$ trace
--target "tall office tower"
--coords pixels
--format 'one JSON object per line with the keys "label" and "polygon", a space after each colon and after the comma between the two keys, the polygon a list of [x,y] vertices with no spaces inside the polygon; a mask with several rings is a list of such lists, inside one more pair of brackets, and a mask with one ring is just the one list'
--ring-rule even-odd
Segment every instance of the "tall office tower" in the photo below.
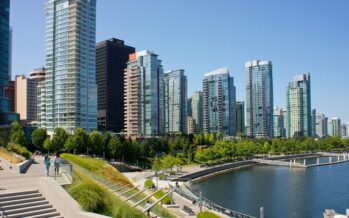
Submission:
{"label": "tall office tower", "polygon": [[[9,53],[8,66],[9,68],[8,73],[8,77],[9,81],[11,80],[12,70],[12,39],[13,31],[11,26],[10,25],[9,34]],[[11,109],[10,111],[12,111]]]}
{"label": "tall office tower", "polygon": [[284,127],[285,126],[284,122],[284,118],[283,109],[281,108],[276,107],[274,109],[273,116],[273,120],[274,124],[273,127],[274,134],[273,132],[273,137],[280,138],[281,138],[285,137],[286,133],[286,131]]}
{"label": "tall office tower", "polygon": [[10,107],[10,103],[9,99],[5,95],[5,88],[7,87],[11,77],[11,68],[10,64],[11,60],[11,36],[9,22],[10,24],[10,0],[0,0],[0,125],[4,125],[9,124],[13,121],[18,119],[18,114],[11,112]]}
{"label": "tall office tower", "polygon": [[187,133],[187,116],[188,118],[187,111],[187,78],[183,69],[178,70],[170,71],[164,74],[164,99],[165,121],[165,133]]}
{"label": "tall office tower", "polygon": [[295,76],[293,81],[289,83],[286,92],[287,103],[288,121],[289,129],[288,127],[287,137],[304,137],[302,136],[311,137],[312,135],[312,124],[311,101],[311,93],[310,78],[310,74],[303,74],[301,75]]}
{"label": "tall office tower", "polygon": [[316,137],[322,138],[327,136],[328,134],[327,125],[328,127],[328,122],[327,118],[324,114],[318,113],[316,115]]}
{"label": "tall office tower", "polygon": [[230,77],[228,68],[221,68],[205,74],[205,77],[203,81],[203,133],[221,133],[227,136],[231,136],[235,135],[235,130],[236,122],[235,118],[236,108],[236,94],[233,77]]}
{"label": "tall office tower", "polygon": [[193,133],[199,133],[203,131],[203,98],[202,100],[203,95],[201,91],[195,91],[192,96],[191,99],[191,113],[192,121]]}
{"label": "tall office tower", "polygon": [[152,136],[156,136],[164,133],[164,99],[163,68],[157,54],[145,50],[137,53],[131,54],[124,74],[125,116],[125,132],[128,137],[137,136],[143,137]]}
{"label": "tall office tower", "polygon": [[312,131],[312,135],[310,136],[315,137],[316,137],[316,109],[313,109],[312,112],[311,117],[312,125],[311,129]]}
{"label": "tall office tower", "polygon": [[286,133],[287,133],[289,128],[287,116],[287,109],[283,109],[282,112],[282,117],[284,125],[283,127],[284,129],[284,137],[286,137]]}
{"label": "tall office tower", "polygon": [[98,130],[104,131],[121,132],[124,128],[124,71],[129,58],[129,55],[135,52],[135,48],[125,45],[123,40],[113,38],[101,42],[96,45],[96,75],[98,98]]}
{"label": "tall office tower", "polygon": [[96,4],[96,0],[47,0],[46,9],[46,74],[45,78],[46,120],[46,127],[50,133],[57,127],[61,127],[72,133],[77,128],[82,128],[88,131],[97,129],[97,94],[95,60]]}
{"label": "tall office tower", "polygon": [[271,138],[273,135],[273,88],[272,65],[272,61],[265,61],[253,60],[245,63],[247,83],[246,88],[246,110],[247,124],[246,126],[247,136],[251,137],[264,138]]}
{"label": "tall office tower", "polygon": [[15,81],[10,80],[8,84],[5,88],[4,90],[5,98],[7,98],[9,102],[9,111],[11,112],[15,112]]}
{"label": "tall office tower", "polygon": [[340,118],[335,117],[330,119],[329,118],[328,125],[328,135],[334,137],[341,137],[341,122]]}
{"label": "tall office tower", "polygon": [[346,124],[342,124],[341,127],[341,135],[343,138],[347,138],[348,134],[347,136],[347,125]]}
{"label": "tall office tower", "polygon": [[192,115],[192,97],[189,97],[187,100],[187,113],[188,117],[191,117]]}
{"label": "tall office tower", "polygon": [[240,135],[240,136],[245,134],[245,106],[244,102],[240,101],[237,101],[236,104],[236,135]]}

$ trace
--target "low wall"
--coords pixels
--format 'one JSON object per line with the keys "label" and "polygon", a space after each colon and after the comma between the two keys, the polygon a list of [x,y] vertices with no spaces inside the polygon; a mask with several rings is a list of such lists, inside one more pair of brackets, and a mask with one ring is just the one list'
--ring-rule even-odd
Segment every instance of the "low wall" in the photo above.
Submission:
{"label": "low wall", "polygon": [[11,166],[13,171],[20,173],[25,173],[28,168],[29,168],[32,163],[33,163],[34,159],[31,158],[20,163],[16,164],[11,163],[3,158],[0,158],[1,161],[6,163],[6,167],[10,167]]}
{"label": "low wall", "polygon": [[59,185],[57,183],[53,178],[47,177],[42,177],[39,181],[39,191],[53,206],[63,217],[68,218],[110,218],[110,217],[88,212],[83,211],[78,203]]}

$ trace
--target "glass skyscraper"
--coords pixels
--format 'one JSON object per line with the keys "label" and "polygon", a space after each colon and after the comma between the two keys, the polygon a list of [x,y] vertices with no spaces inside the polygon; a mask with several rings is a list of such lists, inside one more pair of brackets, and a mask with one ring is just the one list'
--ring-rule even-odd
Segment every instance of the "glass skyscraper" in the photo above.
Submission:
{"label": "glass skyscraper", "polygon": [[300,74],[302,75],[295,76],[293,81],[289,83],[286,94],[287,102],[287,116],[289,128],[288,126],[287,131],[287,137],[295,137],[293,136],[301,137],[305,136],[306,137],[312,137],[312,124],[313,126],[312,120],[311,101],[311,97],[310,74]]}
{"label": "glass skyscraper", "polygon": [[203,111],[202,92],[200,91],[195,91],[192,96],[191,99],[191,111],[192,123],[193,133],[198,133],[202,132],[203,126],[202,128]]}
{"label": "glass skyscraper", "polygon": [[274,121],[273,128],[273,132],[274,130],[273,137],[275,137],[281,138],[285,137],[286,133],[286,131],[284,127],[285,126],[284,122],[284,118],[283,109],[281,108],[276,107],[275,109],[274,107],[273,118],[273,123]]}
{"label": "glass skyscraper", "polygon": [[230,77],[228,68],[221,68],[205,74],[205,77],[203,81],[203,132],[208,133],[221,133],[227,136],[231,136],[235,135],[235,131],[236,95],[236,90],[234,85],[234,81],[233,77]]}
{"label": "glass skyscraper", "polygon": [[246,75],[247,79],[246,88],[246,110],[247,124],[246,126],[247,136],[251,137],[264,138],[269,138],[273,137],[273,88],[272,65],[272,61],[264,61],[254,60],[249,62],[245,63]]}
{"label": "glass skyscraper", "polygon": [[176,70],[168,72],[164,74],[164,98],[165,120],[165,133],[187,133],[187,111],[188,113],[187,106],[187,78],[185,74],[184,75],[184,70],[180,69],[181,70]]}
{"label": "glass skyscraper", "polygon": [[19,119],[19,115],[15,113],[10,111],[10,103],[9,99],[5,95],[5,89],[9,84],[11,76],[11,70],[10,72],[11,66],[11,36],[9,22],[10,24],[10,0],[0,0],[0,125],[4,125],[9,124],[13,121]]}
{"label": "glass skyscraper", "polygon": [[95,65],[95,43],[96,21],[96,0],[48,0],[46,6],[46,55],[45,59],[46,63],[45,88],[46,114],[44,123],[50,133],[57,127],[61,127],[71,132],[78,128],[82,128],[88,131],[97,129],[97,95]]}
{"label": "glass skyscraper", "polygon": [[125,132],[128,137],[135,136],[144,137],[162,135],[164,132],[164,79],[163,68],[157,54],[145,50],[145,51],[138,52],[131,55],[124,74],[125,116]]}
{"label": "glass skyscraper", "polygon": [[335,117],[328,120],[328,136],[337,137],[341,137],[341,122],[340,118]]}
{"label": "glass skyscraper", "polygon": [[245,103],[242,101],[238,101],[240,102],[236,102],[236,132],[237,136],[243,136],[245,133]]}

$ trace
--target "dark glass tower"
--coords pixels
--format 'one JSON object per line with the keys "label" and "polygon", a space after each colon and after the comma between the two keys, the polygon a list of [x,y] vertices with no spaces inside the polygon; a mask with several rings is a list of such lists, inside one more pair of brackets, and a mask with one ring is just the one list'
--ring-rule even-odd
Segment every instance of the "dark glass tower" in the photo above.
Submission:
{"label": "dark glass tower", "polygon": [[125,45],[123,40],[113,38],[101,42],[96,45],[96,74],[98,98],[98,129],[102,131],[108,131],[119,132],[124,129],[124,70],[126,69],[130,54],[135,53],[135,48]]}
{"label": "dark glass tower", "polygon": [[14,120],[18,120],[18,114],[10,112],[10,101],[6,98],[5,93],[5,88],[8,86],[11,75],[10,74],[10,28],[9,24],[10,18],[9,19],[10,7],[10,0],[0,0],[0,125],[4,125],[9,124]]}

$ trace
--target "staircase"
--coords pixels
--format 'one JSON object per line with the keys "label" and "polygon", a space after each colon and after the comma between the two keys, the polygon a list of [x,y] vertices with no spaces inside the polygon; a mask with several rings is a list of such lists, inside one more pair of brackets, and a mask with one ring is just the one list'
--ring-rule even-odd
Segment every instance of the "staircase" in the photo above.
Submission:
{"label": "staircase", "polygon": [[27,217],[34,218],[64,218],[53,207],[38,191],[25,191],[23,192],[18,192],[12,193],[0,194],[0,218],[23,218]]}

